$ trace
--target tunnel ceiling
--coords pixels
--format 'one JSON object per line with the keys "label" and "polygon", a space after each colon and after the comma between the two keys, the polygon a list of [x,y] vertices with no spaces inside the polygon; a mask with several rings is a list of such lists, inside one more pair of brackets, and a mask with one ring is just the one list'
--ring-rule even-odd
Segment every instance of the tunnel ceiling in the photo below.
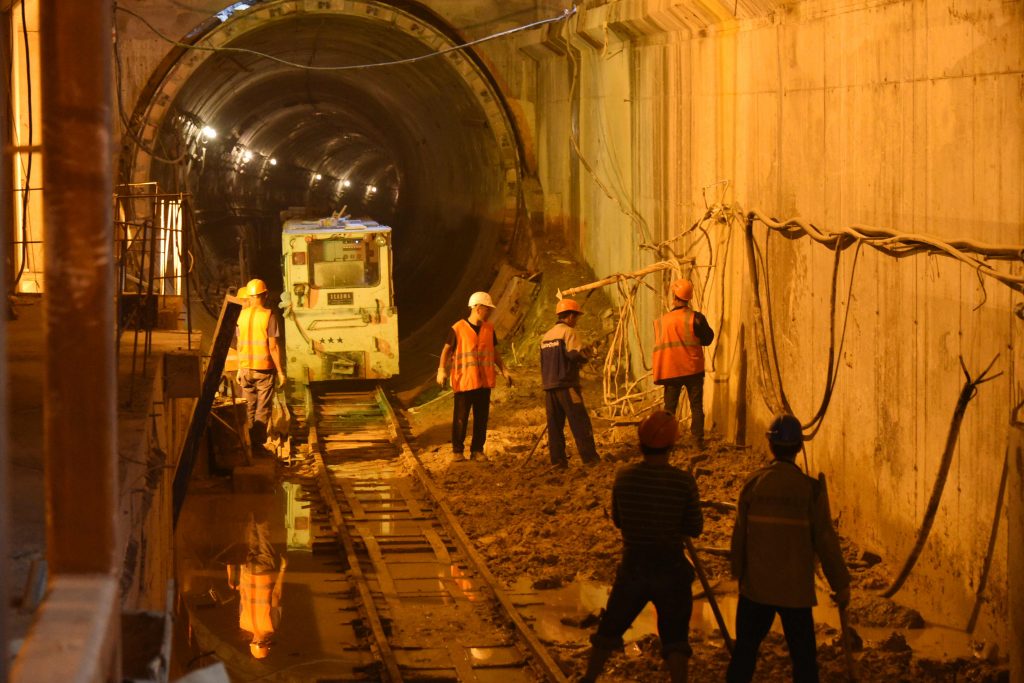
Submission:
{"label": "tunnel ceiling", "polygon": [[[224,281],[205,284],[215,292],[249,275],[280,283],[280,210],[305,205],[316,216],[347,206],[350,214],[390,224],[394,228],[396,293],[403,347],[403,371],[418,363],[413,356],[439,346],[445,327],[463,311],[469,291],[488,286],[502,240],[515,224],[520,166],[516,134],[498,91],[482,66],[459,51],[407,64],[348,70],[297,69],[250,53],[182,50],[165,61],[165,72],[155,74],[135,113],[143,122],[144,137],[161,149],[188,148],[187,189],[193,193],[206,276]],[[208,29],[196,45],[244,48],[310,67],[361,65],[419,57],[452,44],[450,29],[400,9],[348,1],[344,10],[305,11],[298,2],[262,3]],[[154,160],[134,148],[130,151],[127,175],[135,182],[157,180],[165,187],[180,187],[180,170]],[[238,272],[240,242],[248,271]],[[211,140],[200,134],[205,125],[217,131]]]}

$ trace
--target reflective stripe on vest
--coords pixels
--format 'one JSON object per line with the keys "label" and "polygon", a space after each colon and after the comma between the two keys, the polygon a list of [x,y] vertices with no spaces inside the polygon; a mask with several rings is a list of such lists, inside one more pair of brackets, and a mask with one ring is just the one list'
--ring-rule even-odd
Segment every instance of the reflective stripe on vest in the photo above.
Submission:
{"label": "reflective stripe on vest", "polygon": [[270,353],[269,341],[267,333],[271,313],[270,309],[247,307],[241,313],[238,320],[238,367],[257,370],[272,370],[274,366]]}
{"label": "reflective stripe on vest", "polygon": [[239,584],[239,591],[241,603],[239,627],[254,634],[269,634],[274,632],[275,628],[272,616],[272,595],[275,579],[274,574],[254,574],[250,572],[248,565],[242,565]]}
{"label": "reflective stripe on vest", "polygon": [[451,385],[454,392],[461,392],[484,388],[492,388],[496,385],[495,370],[494,327],[486,322],[481,322],[479,334],[475,332],[470,324],[465,320],[460,320],[453,326],[456,336],[456,347],[453,351],[451,378]]}
{"label": "reflective stripe on vest", "polygon": [[697,374],[705,371],[703,349],[694,329],[695,315],[693,311],[687,308],[680,308],[665,314],[655,321],[655,345],[653,355],[653,376],[655,381]]}

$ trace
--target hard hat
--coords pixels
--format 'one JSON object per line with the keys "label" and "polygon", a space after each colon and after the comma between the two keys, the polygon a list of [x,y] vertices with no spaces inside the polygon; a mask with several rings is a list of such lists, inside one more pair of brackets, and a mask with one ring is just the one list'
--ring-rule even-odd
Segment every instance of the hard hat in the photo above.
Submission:
{"label": "hard hat", "polygon": [[693,286],[690,280],[683,278],[681,278],[674,281],[671,286],[671,290],[674,296],[680,300],[687,301],[691,300],[693,296]]}
{"label": "hard hat", "polygon": [[478,305],[483,305],[492,308],[496,308],[488,292],[479,291],[473,293],[469,299],[468,306],[472,307]]}
{"label": "hard hat", "polygon": [[267,291],[265,283],[259,279],[252,279],[247,284],[245,288],[246,294],[250,297],[257,296]]}
{"label": "hard hat", "polygon": [[801,445],[803,441],[803,436],[801,424],[797,418],[790,414],[782,413],[775,417],[766,433],[766,435],[770,443],[784,446],[794,446]]}
{"label": "hard hat", "polygon": [[641,445],[654,449],[667,449],[675,444],[678,434],[678,422],[672,414],[663,410],[652,413],[638,426],[638,434]]}
{"label": "hard hat", "polygon": [[250,651],[253,657],[257,659],[265,659],[269,654],[269,647],[263,643],[252,642],[250,645]]}
{"label": "hard hat", "polygon": [[573,312],[579,315],[583,315],[583,312],[578,302],[573,299],[565,298],[567,299],[562,299],[557,303],[555,311],[557,316],[565,312]]}

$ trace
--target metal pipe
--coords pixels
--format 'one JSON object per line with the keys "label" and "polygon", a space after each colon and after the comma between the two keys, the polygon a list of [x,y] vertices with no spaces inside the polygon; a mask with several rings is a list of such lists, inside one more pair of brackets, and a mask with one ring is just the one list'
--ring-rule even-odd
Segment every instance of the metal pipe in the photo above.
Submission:
{"label": "metal pipe", "polygon": [[52,574],[115,574],[116,567],[118,471],[117,467],[115,319],[112,196],[112,6],[107,0],[40,0],[40,30],[44,147],[45,273],[47,292],[44,298],[46,339],[44,394],[44,453],[47,517],[47,557]]}

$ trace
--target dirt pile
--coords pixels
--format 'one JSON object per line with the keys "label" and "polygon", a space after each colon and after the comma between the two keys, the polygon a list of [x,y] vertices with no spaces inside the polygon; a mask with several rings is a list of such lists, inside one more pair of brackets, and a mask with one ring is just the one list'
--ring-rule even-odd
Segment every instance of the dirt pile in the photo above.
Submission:
{"label": "dirt pile", "polygon": [[[526,581],[537,590],[556,588],[575,581],[613,582],[622,540],[610,519],[610,490],[617,468],[641,457],[636,446],[636,424],[620,424],[594,417],[595,436],[602,463],[584,469],[567,430],[570,469],[562,472],[551,467],[545,440],[541,438],[545,418],[539,374],[537,338],[553,323],[554,286],[568,287],[589,281],[589,273],[563,259],[549,258],[538,301],[526,318],[524,332],[505,343],[505,356],[517,378],[514,388],[500,386],[493,392],[486,461],[452,462],[450,444],[451,398],[443,398],[412,412],[411,421],[418,435],[421,460],[446,493],[451,506],[495,574],[508,585]],[[704,505],[705,529],[696,543],[713,585],[728,580],[727,550],[732,531],[735,501],[746,478],[771,460],[763,448],[735,448],[710,435],[706,452],[697,452],[684,439],[672,455],[672,465],[694,471]],[[940,662],[918,657],[908,648],[886,647],[878,641],[869,641],[858,657],[862,681],[1008,681],[1000,667],[980,659]],[[916,628],[924,624],[920,614],[873,594],[891,579],[886,563],[843,538],[844,553],[854,575],[851,621],[878,629]],[[655,636],[645,636],[611,659],[602,681],[666,681]],[[693,633],[695,655],[691,665],[691,681],[723,680],[728,657],[718,631],[711,634]],[[772,632],[763,644],[756,681],[787,681],[792,674],[783,636]],[[835,628],[818,625],[819,658],[823,681],[846,680],[843,653]],[[602,337],[607,326],[609,303],[602,292],[590,298],[578,330],[584,344]],[[579,629],[579,642],[549,644],[569,672],[583,672],[591,627]],[[600,358],[583,372],[583,396],[591,411],[600,406]],[[582,615],[569,615],[578,622]]]}

